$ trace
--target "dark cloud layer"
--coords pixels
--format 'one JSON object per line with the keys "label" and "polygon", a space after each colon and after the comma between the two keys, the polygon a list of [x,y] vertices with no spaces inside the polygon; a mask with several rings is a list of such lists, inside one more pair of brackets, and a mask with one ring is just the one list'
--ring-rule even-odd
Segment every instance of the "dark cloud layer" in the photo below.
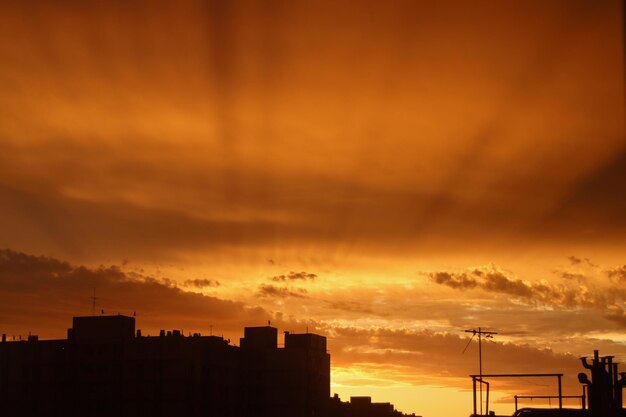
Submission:
{"label": "dark cloud layer", "polygon": [[131,314],[136,311],[138,324],[146,333],[156,332],[163,327],[205,331],[211,325],[229,335],[239,335],[244,324],[254,324],[272,316],[266,311],[236,302],[184,291],[178,288],[171,282],[131,273],[126,273],[114,266],[93,269],[71,264],[51,258],[30,255],[5,249],[0,251],[0,302],[3,307],[0,316],[0,328],[7,334],[25,334],[28,330],[46,337],[61,337],[71,322],[71,316],[91,314],[92,296],[95,287],[97,299],[97,311],[104,309],[107,314]]}
{"label": "dark cloud layer", "polygon": [[560,1],[497,5],[487,1],[452,1],[431,3],[362,1],[333,4],[322,2],[229,2],[229,7],[205,1],[139,3],[131,9],[116,2],[77,5],[72,2],[8,2],[0,18],[0,75],[4,100],[0,101],[0,245],[58,254],[89,262],[97,257],[144,259],[226,246],[269,247],[334,245],[334,251],[413,253],[415,248],[441,252],[455,246],[468,250],[483,245],[498,249],[500,240],[524,243],[548,236],[557,242],[623,242],[626,235],[622,213],[624,174],[621,26],[618,17],[619,2]]}
{"label": "dark cloud layer", "polygon": [[550,216],[546,217],[543,226],[552,229],[560,228],[566,234],[568,225],[571,232],[578,231],[594,236],[598,230],[609,229],[620,234],[626,230],[623,213],[626,212],[626,146],[624,142],[625,133],[622,133],[621,145],[606,162],[587,175],[572,188],[568,194]]}

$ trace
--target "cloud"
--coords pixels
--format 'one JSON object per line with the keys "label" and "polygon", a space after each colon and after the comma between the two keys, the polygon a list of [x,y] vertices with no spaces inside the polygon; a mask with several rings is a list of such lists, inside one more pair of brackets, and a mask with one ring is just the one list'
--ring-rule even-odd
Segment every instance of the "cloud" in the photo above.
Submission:
{"label": "cloud", "polygon": [[475,269],[472,273],[483,280],[481,285],[485,290],[507,294],[520,297],[529,297],[533,296],[533,290],[531,286],[519,279],[511,279],[506,276],[502,272],[492,268],[487,269]]}
{"label": "cloud", "polygon": [[[626,315],[623,305],[626,300],[626,291],[618,287],[596,288],[580,283],[575,286],[567,284],[552,284],[545,281],[527,281],[511,276],[492,265],[461,272],[450,272],[442,271],[425,273],[433,282],[460,290],[466,290],[477,289],[497,294],[510,296],[529,305],[538,306],[538,305],[569,309],[584,308],[593,308],[603,312],[606,319],[625,325],[626,321],[621,318]],[[609,276],[620,278],[622,269],[617,267],[609,272]]]}
{"label": "cloud", "polygon": [[572,272],[564,271],[554,271],[555,275],[556,274],[563,279],[568,280],[573,280],[581,282],[585,281],[587,278],[584,274]]}
{"label": "cloud", "polygon": [[575,256],[568,256],[568,259],[572,265],[578,265],[582,263],[582,260],[579,258]]}
{"label": "cloud", "polygon": [[458,274],[453,274],[446,272],[435,272],[428,275],[433,279],[433,281],[439,284],[447,285],[452,288],[460,289],[473,288],[478,285],[475,278],[473,278],[464,273]]}
{"label": "cloud", "polygon": [[[535,292],[530,284],[523,282],[522,280],[509,278],[504,273],[493,267],[492,266],[481,268],[476,268],[466,272],[448,272],[444,271],[430,272],[426,274],[435,283],[448,286],[455,289],[471,289],[478,288],[492,292],[503,293],[524,298],[530,298]],[[544,288],[538,286],[537,289]]]}
{"label": "cloud", "polygon": [[586,287],[571,288],[566,286],[550,284],[546,282],[529,282],[509,276],[504,272],[493,266],[487,266],[479,268],[474,268],[466,272],[430,272],[426,274],[433,282],[457,289],[480,289],[490,292],[508,295],[534,302],[572,306],[593,304],[592,300],[587,296]]}
{"label": "cloud", "polygon": [[[431,6],[419,13],[425,25],[410,24],[415,5],[371,1],[363,10],[340,6],[346,17],[338,26],[324,5],[281,4],[279,16],[260,10],[234,14],[227,24],[201,1],[161,8],[140,7],[137,14],[113,5],[80,8],[40,3],[31,10],[17,2],[4,10],[3,37],[12,41],[0,48],[0,79],[11,80],[0,107],[0,179],[16,193],[0,189],[0,245],[49,251],[80,259],[91,254],[139,259],[239,245],[282,248],[292,244],[307,248],[333,244],[351,253],[394,251],[414,243],[432,251],[449,248],[429,241],[432,235],[470,249],[495,237],[519,237],[563,194],[623,143],[621,101],[614,86],[622,81],[618,56],[609,52],[620,42],[609,30],[615,5],[597,6],[597,19],[578,21],[578,7],[567,10],[567,19],[544,18],[528,32],[525,15],[563,16],[561,6],[534,5],[520,14],[508,8]],[[584,43],[573,49],[552,31],[601,41],[608,48],[594,48]],[[614,186],[590,202],[589,213],[615,206]],[[462,44],[465,54],[442,54],[440,33],[449,33],[451,45]],[[447,122],[451,114],[460,110],[471,112],[460,127]],[[551,109],[556,128],[543,130],[543,109]],[[624,237],[623,215],[605,231]],[[334,40],[330,48],[320,48],[312,32]],[[534,134],[520,135],[515,126],[521,118]],[[601,177],[623,184],[623,169]],[[545,143],[566,145],[558,155],[545,148]],[[603,140],[600,148],[588,142],[590,130]],[[467,14],[482,19],[479,31],[468,23]],[[242,35],[250,31],[267,35],[273,42]],[[329,69],[321,79],[310,72],[321,65]],[[405,109],[418,109],[423,118],[406,117]],[[282,30],[271,30],[273,18],[279,20]],[[519,54],[501,60],[512,46]],[[584,217],[580,229],[595,226]],[[96,14],[101,24],[95,26],[88,16]],[[358,71],[351,63],[366,60]],[[154,28],[169,27],[167,36]],[[607,65],[586,67],[592,61]],[[594,236],[605,241],[600,229]],[[494,22],[511,22],[506,28]],[[414,155],[423,155],[416,166]]]}
{"label": "cloud", "polygon": [[183,283],[184,286],[189,287],[203,288],[208,287],[218,287],[221,285],[219,281],[208,279],[193,279],[191,280],[185,280]]}
{"label": "cloud", "polygon": [[256,323],[271,317],[271,313],[263,309],[238,302],[181,290],[170,281],[134,273],[128,273],[115,266],[104,266],[96,268],[75,265],[49,257],[31,255],[7,249],[0,250],[0,303],[3,307],[0,316],[0,329],[6,334],[24,334],[29,330],[43,337],[62,337],[73,316],[92,314],[92,296],[95,287],[98,304],[97,311],[104,309],[107,314],[128,314],[137,313],[137,325],[147,334],[166,328],[193,329],[206,332],[210,325],[233,337],[240,334],[243,325]]}
{"label": "cloud", "polygon": [[[577,181],[569,192],[564,195],[554,211],[546,220],[543,226],[553,230],[560,226],[561,230],[561,236],[585,236],[589,239],[601,236],[606,229],[605,240],[610,240],[610,236],[615,234],[610,230],[612,229],[619,234],[625,233],[623,214],[626,210],[626,148],[622,140],[621,145],[612,152],[602,163],[598,164]],[[623,245],[623,238],[615,244]],[[624,137],[623,128],[620,137]],[[623,104],[619,107],[623,109]]]}
{"label": "cloud", "polygon": [[608,270],[607,273],[608,277],[619,283],[623,283],[626,282],[626,265],[621,265]]}
{"label": "cloud", "polygon": [[291,271],[286,275],[280,275],[272,277],[272,281],[281,282],[297,280],[314,280],[318,277],[315,273],[299,272],[295,272]]}
{"label": "cloud", "polygon": [[265,284],[261,284],[258,288],[257,294],[261,297],[271,297],[284,298],[288,297],[305,298],[307,291],[304,289],[297,289],[294,291],[284,287],[278,287],[273,285]]}
{"label": "cloud", "polygon": [[588,266],[593,267],[597,267],[597,265],[592,262],[589,258],[581,258],[571,255],[573,256],[568,256],[567,258],[573,266],[577,266],[582,264],[586,264]]}
{"label": "cloud", "polygon": [[361,315],[365,314],[375,316],[386,316],[390,314],[386,313],[374,311],[372,308],[366,306],[359,302],[355,301],[344,300],[336,301],[324,300],[324,303],[329,307],[336,310],[340,310],[345,312],[356,313]]}

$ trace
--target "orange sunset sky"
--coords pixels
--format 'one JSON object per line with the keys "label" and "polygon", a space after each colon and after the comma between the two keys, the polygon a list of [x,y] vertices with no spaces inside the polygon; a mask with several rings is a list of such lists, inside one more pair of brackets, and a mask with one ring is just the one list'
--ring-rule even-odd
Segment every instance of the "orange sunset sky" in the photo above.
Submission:
{"label": "orange sunset sky", "polygon": [[[271,323],[281,330],[326,334],[333,366],[331,393],[367,396],[428,417],[469,415],[471,411],[471,374],[478,371],[476,344],[461,354],[468,340],[463,330],[479,326],[501,333],[483,346],[485,372],[564,372],[566,394],[580,394],[578,357],[597,349],[626,363],[626,158],[623,5],[619,0],[389,1],[5,1],[0,6],[0,249],[0,331],[12,337],[32,333],[44,338],[64,337],[73,315],[90,315],[93,287],[106,313],[137,314],[137,326],[153,336],[160,328],[219,334],[238,342],[244,326]],[[556,394],[552,381],[493,383],[492,410],[512,413],[512,394]]]}

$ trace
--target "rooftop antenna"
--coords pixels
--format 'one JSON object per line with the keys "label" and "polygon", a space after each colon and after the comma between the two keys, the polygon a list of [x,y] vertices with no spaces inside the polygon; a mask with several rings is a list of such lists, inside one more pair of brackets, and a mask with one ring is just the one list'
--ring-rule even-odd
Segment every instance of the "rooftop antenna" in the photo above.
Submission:
{"label": "rooftop antenna", "polygon": [[[622,11],[622,28],[623,34],[622,32],[623,41],[622,39],[623,46],[622,44],[623,50],[623,64],[626,69],[626,0],[623,0],[621,5]],[[624,89],[625,97],[624,97],[626,100],[626,75],[625,73],[624,82]]]}
{"label": "rooftop antenna", "polygon": [[[622,50],[622,71],[624,75],[623,80],[623,99],[626,104],[626,71],[623,70],[626,69],[626,0],[621,0],[620,2],[622,18]],[[626,117],[626,106],[624,106],[625,114]]]}
{"label": "rooftop antenna", "polygon": [[96,296],[96,288],[94,285],[93,292],[93,296],[91,297],[92,303],[92,316],[95,316],[95,313],[97,301],[98,298]]}
{"label": "rooftop antenna", "polygon": [[492,339],[494,335],[499,333],[495,332],[483,331],[479,326],[478,329],[465,330],[466,333],[472,333],[472,337],[466,346],[463,352],[464,353],[474,336],[478,335],[479,357],[479,377],[480,385],[479,383],[480,393],[480,413],[482,416],[482,397],[483,399],[482,392],[482,339],[483,335],[486,339]]}

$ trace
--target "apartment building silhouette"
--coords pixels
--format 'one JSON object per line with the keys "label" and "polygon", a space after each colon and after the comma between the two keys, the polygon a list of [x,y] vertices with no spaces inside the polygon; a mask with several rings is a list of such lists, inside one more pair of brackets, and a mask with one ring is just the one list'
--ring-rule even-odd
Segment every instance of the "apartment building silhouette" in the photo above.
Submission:
{"label": "apartment building silhouette", "polygon": [[135,329],[135,317],[117,316],[75,317],[67,338],[62,340],[40,340],[34,335],[23,341],[8,342],[4,335],[0,347],[0,407],[8,414],[42,416],[203,416],[230,417],[310,417],[325,416],[330,392],[330,357],[326,349],[326,338],[315,334],[285,334],[284,347],[277,347],[277,329],[270,326],[246,328],[239,347],[231,345],[221,337],[195,335],[185,336],[179,331],[161,331],[159,336],[143,336]]}

